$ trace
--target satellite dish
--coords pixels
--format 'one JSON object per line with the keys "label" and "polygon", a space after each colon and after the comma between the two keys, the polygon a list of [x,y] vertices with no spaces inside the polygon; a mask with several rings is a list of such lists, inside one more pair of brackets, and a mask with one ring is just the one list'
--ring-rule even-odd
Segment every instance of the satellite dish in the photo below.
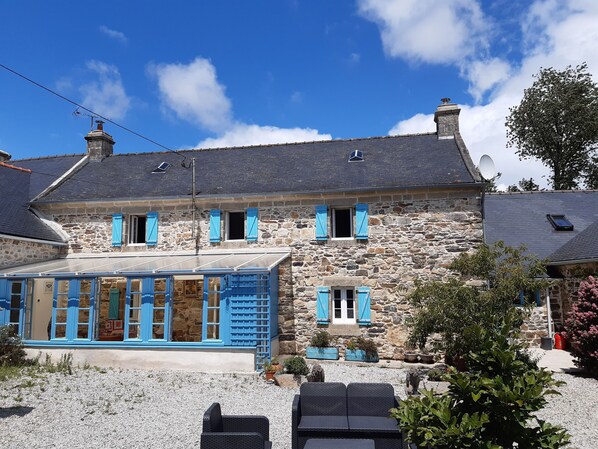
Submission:
{"label": "satellite dish", "polygon": [[496,175],[496,170],[495,165],[491,157],[487,155],[483,155],[480,159],[479,164],[479,170],[481,175],[485,180],[489,180],[493,179]]}

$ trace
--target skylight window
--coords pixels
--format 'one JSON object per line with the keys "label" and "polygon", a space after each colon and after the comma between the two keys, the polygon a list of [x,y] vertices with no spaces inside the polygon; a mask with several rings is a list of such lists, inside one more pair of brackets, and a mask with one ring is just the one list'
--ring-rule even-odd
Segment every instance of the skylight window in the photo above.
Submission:
{"label": "skylight window", "polygon": [[547,218],[556,231],[572,231],[574,228],[573,224],[567,219],[565,215],[547,214]]}
{"label": "skylight window", "polygon": [[161,164],[152,171],[152,173],[165,173],[167,169],[171,166],[171,164],[166,162],[162,162]]}
{"label": "skylight window", "polygon": [[348,162],[360,162],[364,161],[363,154],[364,153],[360,150],[354,150],[351,154],[348,160]]}

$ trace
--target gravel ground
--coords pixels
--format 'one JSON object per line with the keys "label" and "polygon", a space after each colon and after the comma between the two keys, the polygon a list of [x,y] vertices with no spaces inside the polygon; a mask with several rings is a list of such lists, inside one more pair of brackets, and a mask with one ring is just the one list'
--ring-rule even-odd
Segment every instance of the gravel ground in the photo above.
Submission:
{"label": "gravel ground", "polygon": [[[275,448],[291,448],[291,405],[296,389],[284,389],[268,384],[258,375],[224,374],[220,375],[175,371],[104,370],[92,368],[75,370],[73,376],[57,373],[0,382],[0,447],[13,449],[28,448],[186,448],[199,447],[202,414],[213,401],[220,401],[224,414],[264,414],[270,419],[270,434]],[[557,378],[568,383],[560,389],[564,395],[551,397],[549,405],[540,415],[552,423],[564,425],[573,436],[573,447],[580,449],[595,449],[598,445],[598,410],[596,406],[598,395],[598,381],[556,373]],[[323,363],[327,381],[355,382],[360,381],[392,383],[398,395],[404,396],[404,371],[399,369],[331,363]]]}

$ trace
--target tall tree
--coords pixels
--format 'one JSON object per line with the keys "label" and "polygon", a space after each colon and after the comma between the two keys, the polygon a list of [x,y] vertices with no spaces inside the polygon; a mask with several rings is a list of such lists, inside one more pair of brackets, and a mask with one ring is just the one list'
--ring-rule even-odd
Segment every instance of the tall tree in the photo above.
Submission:
{"label": "tall tree", "polygon": [[508,186],[507,189],[508,192],[519,192],[536,191],[540,191],[540,186],[534,182],[533,178],[525,179],[527,178],[522,178],[518,183],[518,185],[513,184]]}
{"label": "tall tree", "polygon": [[555,190],[579,188],[579,183],[589,171],[592,156],[597,148],[598,136],[598,87],[587,70],[587,63],[573,67],[569,66],[561,71],[550,68],[542,68],[535,78],[531,87],[525,90],[521,103],[517,106],[510,108],[510,114],[506,119],[508,146],[513,147],[521,159],[538,158],[552,170],[551,181]]}

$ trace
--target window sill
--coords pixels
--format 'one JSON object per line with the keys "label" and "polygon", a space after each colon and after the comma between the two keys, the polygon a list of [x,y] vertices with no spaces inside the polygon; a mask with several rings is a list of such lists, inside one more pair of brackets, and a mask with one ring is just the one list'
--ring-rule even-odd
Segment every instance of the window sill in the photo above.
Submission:
{"label": "window sill", "polygon": [[329,325],[328,330],[331,336],[361,336],[362,334],[361,330],[358,324],[355,323],[351,324],[346,324],[334,323]]}

